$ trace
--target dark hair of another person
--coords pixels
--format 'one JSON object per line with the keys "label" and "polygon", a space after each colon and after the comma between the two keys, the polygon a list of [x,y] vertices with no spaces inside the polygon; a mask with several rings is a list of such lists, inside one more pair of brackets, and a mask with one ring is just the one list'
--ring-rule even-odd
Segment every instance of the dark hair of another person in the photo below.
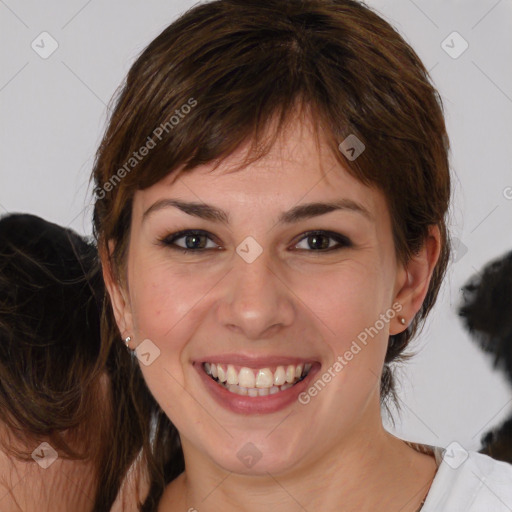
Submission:
{"label": "dark hair of another person", "polygon": [[[508,381],[512,386],[512,251],[487,264],[482,271],[471,278],[462,289],[462,303],[459,308],[458,313],[462,319],[463,324],[483,351],[491,356],[494,368],[504,372]],[[510,417],[499,426],[484,434],[481,440],[483,447],[480,451],[496,459],[512,463],[512,417]]]}
{"label": "dark hair of another person", "polygon": [[[89,496],[93,511],[108,511],[118,492],[122,478],[142,444],[137,445],[129,434],[118,434],[128,419],[119,416],[111,404],[121,402],[121,410],[131,411],[125,390],[129,385],[125,374],[116,371],[117,352],[125,347],[113,346],[110,353],[102,352],[100,340],[100,318],[105,291],[96,246],[72,231],[29,214],[10,214],[0,218],[0,420],[7,428],[7,438],[1,438],[2,450],[11,458],[33,462],[31,454],[41,442],[46,441],[57,451],[59,458],[90,461],[97,480],[101,481],[97,496]],[[123,437],[130,448],[123,451],[126,457],[112,456],[112,447]],[[105,473],[109,476],[106,482],[100,480]],[[110,491],[103,495],[105,487]]]}
{"label": "dark hair of another person", "polygon": [[[176,177],[206,163],[218,164],[248,142],[252,145],[242,166],[265,156],[289,121],[312,118],[318,136],[324,137],[338,162],[359,181],[383,192],[389,208],[397,260],[405,264],[424,245],[430,225],[438,225],[441,235],[441,253],[421,309],[404,332],[390,337],[381,382],[382,403],[394,395],[392,364],[403,360],[406,347],[422,326],[437,297],[449,258],[449,239],[445,222],[450,198],[449,145],[444,119],[442,102],[421,60],[393,27],[364,4],[351,0],[218,0],[194,6],[162,32],[137,58],[116,98],[112,114],[96,156],[92,177],[95,189],[94,230],[102,260],[109,263],[114,279],[125,285],[126,260],[134,193],[152,186],[170,174]],[[140,384],[140,367],[125,353],[122,366],[132,374],[134,403],[139,404],[139,416],[123,427],[143,432],[144,454],[152,483],[143,511],[155,510],[166,485],[185,469],[178,432],[151,395]],[[104,303],[103,340],[107,345],[122,343],[109,300]],[[349,160],[337,147],[352,133],[365,144],[365,149],[356,160]],[[148,435],[147,417],[155,418],[154,436]],[[136,160],[134,155],[143,146],[151,148]],[[109,254],[108,242],[114,242],[113,254]]]}

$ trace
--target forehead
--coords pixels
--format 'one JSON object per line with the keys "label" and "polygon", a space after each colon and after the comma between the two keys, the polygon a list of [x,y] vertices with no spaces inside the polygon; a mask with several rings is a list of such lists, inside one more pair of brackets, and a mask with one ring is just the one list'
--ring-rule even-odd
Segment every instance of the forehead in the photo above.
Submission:
{"label": "forehead", "polygon": [[334,155],[324,139],[316,136],[311,123],[296,120],[288,125],[277,137],[269,152],[256,161],[240,167],[248,153],[249,143],[223,160],[217,168],[211,162],[180,174],[172,173],[151,187],[135,194],[134,208],[136,215],[141,215],[156,201],[170,197],[217,205],[228,210],[235,208],[258,208],[267,213],[288,209],[297,204],[324,201],[335,201],[345,198],[358,202],[377,217],[385,213],[386,208],[383,196],[377,189],[365,185],[351,175]]}

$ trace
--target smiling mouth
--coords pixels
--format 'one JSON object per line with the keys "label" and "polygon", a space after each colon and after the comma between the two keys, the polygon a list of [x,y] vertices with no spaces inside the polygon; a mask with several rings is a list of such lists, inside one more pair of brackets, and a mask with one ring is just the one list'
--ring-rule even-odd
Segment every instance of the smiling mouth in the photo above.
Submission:
{"label": "smiling mouth", "polygon": [[255,370],[247,367],[212,363],[206,362],[201,365],[204,371],[210,378],[229,391],[235,394],[252,397],[266,396],[276,394],[284,391],[294,386],[306,378],[312,367],[312,363],[288,365],[280,365],[273,368],[269,367],[261,368]]}

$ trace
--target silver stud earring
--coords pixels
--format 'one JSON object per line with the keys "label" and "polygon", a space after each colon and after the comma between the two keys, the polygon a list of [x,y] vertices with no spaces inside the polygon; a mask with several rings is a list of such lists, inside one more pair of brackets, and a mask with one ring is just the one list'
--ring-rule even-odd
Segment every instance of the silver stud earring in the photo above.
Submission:
{"label": "silver stud earring", "polygon": [[404,317],[400,317],[400,323],[403,325],[405,325],[406,321]]}
{"label": "silver stud earring", "polygon": [[129,344],[131,340],[131,337],[129,336],[127,336],[124,341],[126,346],[129,350],[129,347],[130,349]]}

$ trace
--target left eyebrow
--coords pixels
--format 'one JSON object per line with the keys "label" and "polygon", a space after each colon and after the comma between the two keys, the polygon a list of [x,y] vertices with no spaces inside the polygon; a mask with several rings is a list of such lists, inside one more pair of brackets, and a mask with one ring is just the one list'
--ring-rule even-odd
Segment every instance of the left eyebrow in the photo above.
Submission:
{"label": "left eyebrow", "polygon": [[344,198],[337,201],[324,203],[320,202],[315,202],[296,206],[290,210],[281,214],[278,221],[279,224],[288,224],[297,222],[301,220],[323,215],[333,211],[346,210],[361,214],[362,215],[372,222],[374,222],[374,219],[370,212],[361,204],[352,200]]}
{"label": "left eyebrow", "polygon": [[[351,211],[362,215],[372,222],[376,222],[374,218],[368,210],[361,204],[352,200],[344,198],[337,201],[324,203],[320,202],[316,202],[299,205],[285,212],[281,213],[278,219],[278,224],[290,224],[298,222],[302,220],[319,216],[335,211]],[[147,209],[143,214],[143,221],[152,213],[159,210],[170,207],[175,207],[189,215],[208,220],[225,224],[229,224],[229,214],[223,210],[208,204],[171,199],[163,199],[156,202]]]}

